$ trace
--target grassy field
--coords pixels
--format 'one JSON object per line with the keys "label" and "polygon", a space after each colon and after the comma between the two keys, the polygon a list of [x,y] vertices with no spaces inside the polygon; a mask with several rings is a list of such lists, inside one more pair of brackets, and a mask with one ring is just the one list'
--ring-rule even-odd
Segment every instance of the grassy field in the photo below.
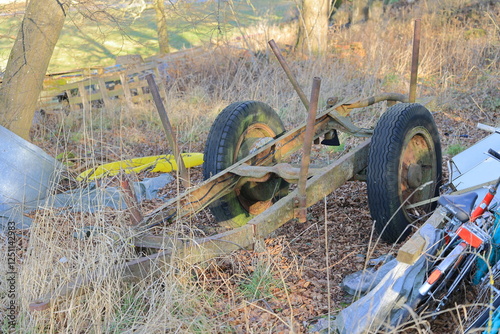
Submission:
{"label": "grassy field", "polygon": [[[354,182],[346,185],[309,210],[307,224],[288,223],[259,244],[255,250],[241,250],[230,255],[197,265],[176,261],[165,263],[160,275],[147,277],[139,282],[123,283],[121,273],[110,271],[111,265],[119,265],[139,256],[129,243],[135,232],[129,226],[129,212],[117,210],[83,213],[45,208],[29,213],[35,222],[30,230],[16,231],[16,305],[14,333],[305,333],[314,320],[336,313],[351,302],[339,286],[345,275],[363,269],[368,258],[397,252],[399,245],[372,244],[372,222],[367,208],[364,182]],[[438,124],[446,160],[454,153],[474,143],[486,135],[475,128],[477,122],[500,126],[500,6],[477,0],[418,1],[416,5],[391,10],[383,17],[345,29],[331,27],[328,55],[317,59],[291,53],[285,46],[293,43],[293,27],[276,27],[271,23],[287,15],[293,4],[287,1],[276,2],[279,12],[269,11],[264,0],[250,2],[258,9],[256,13],[245,1],[233,2],[245,7],[247,15],[237,18],[250,38],[251,52],[226,54],[214,49],[198,59],[188,60],[174,73],[167,87],[166,106],[183,152],[202,151],[212,122],[223,108],[234,101],[255,100],[264,102],[275,108],[288,130],[306,120],[304,109],[283,72],[266,47],[266,41],[273,37],[286,51],[286,57],[303,90],[308,94],[314,76],[322,77],[320,107],[330,95],[346,99],[354,97],[365,98],[381,92],[408,93],[413,18],[422,18],[422,41],[418,96],[425,99]],[[53,156],[63,156],[70,167],[56,191],[86,186],[73,180],[78,173],[97,164],[135,157],[170,153],[154,105],[118,105],[112,109],[94,109],[40,120],[32,131],[32,141]],[[104,25],[98,26],[74,20],[76,24],[60,39],[67,52],[60,48],[51,65],[54,71],[92,65],[110,65],[120,52],[140,53],[144,57],[155,53],[154,29],[151,22],[127,21],[131,38]],[[193,16],[176,12],[179,31],[172,33],[175,49],[217,38],[214,2],[200,5],[200,26],[195,25]],[[28,305],[41,296],[53,292],[77,276],[99,272],[83,296],[71,295],[43,312],[28,312]],[[189,239],[219,229],[207,209],[194,218],[156,227],[154,233]],[[415,333],[452,333],[461,326],[458,307],[445,311],[438,321],[420,318],[410,325]],[[8,252],[1,249],[0,259],[0,331],[8,332],[7,308],[11,300],[7,289]],[[341,135],[341,148],[314,146],[314,162],[331,162],[359,143],[359,138]],[[380,104],[354,113],[351,118],[358,126],[372,127],[388,106]],[[102,230],[86,239],[75,238],[74,233],[89,225]],[[161,190],[169,199],[183,189],[179,183]],[[160,201],[146,201],[139,209],[146,214],[159,205]],[[222,22],[235,26],[230,9],[225,8]],[[190,173],[193,184],[201,183],[201,171],[195,168]],[[118,177],[100,182],[101,187],[119,184]],[[467,296],[459,296],[458,305],[468,303]],[[251,28],[249,24],[264,18],[263,22]],[[7,249],[7,238],[2,237],[2,247]],[[132,176],[132,180],[153,175]]]}
{"label": "grassy field", "polygon": [[[140,7],[132,7],[127,11],[118,8],[123,2],[113,2],[113,6],[101,4],[105,12],[98,12],[89,4],[83,3],[78,7],[74,7],[69,13],[49,67],[48,73],[81,68],[114,65],[116,55],[140,54],[145,58],[156,54],[158,50],[155,16],[154,10]],[[251,26],[261,22],[274,23],[290,17],[294,4],[293,0],[255,1],[210,1],[200,2],[167,4],[168,25],[170,44],[173,51],[213,42],[223,41],[237,33],[239,27]],[[0,17],[0,35],[4,36],[0,41],[0,68],[4,68],[22,16],[23,15],[19,13]]]}

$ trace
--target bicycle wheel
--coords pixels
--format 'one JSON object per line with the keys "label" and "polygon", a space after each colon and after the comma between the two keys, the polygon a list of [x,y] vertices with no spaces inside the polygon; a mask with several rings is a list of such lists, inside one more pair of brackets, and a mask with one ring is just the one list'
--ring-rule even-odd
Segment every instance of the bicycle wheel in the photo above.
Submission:
{"label": "bicycle wheel", "polygon": [[463,322],[466,330],[460,329],[460,333],[481,333],[485,331],[488,333],[498,333],[498,329],[500,326],[500,313],[498,309],[500,305],[500,261],[498,261],[486,275],[478,287],[478,292],[476,298],[468,309],[467,307],[466,316]]}

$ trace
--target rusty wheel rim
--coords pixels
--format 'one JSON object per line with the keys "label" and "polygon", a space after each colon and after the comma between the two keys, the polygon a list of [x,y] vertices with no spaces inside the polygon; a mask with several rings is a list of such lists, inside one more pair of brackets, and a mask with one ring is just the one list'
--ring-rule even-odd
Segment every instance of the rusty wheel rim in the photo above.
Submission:
{"label": "rusty wheel rim", "polygon": [[[435,192],[437,173],[437,164],[434,144],[430,133],[423,127],[415,127],[407,135],[404,142],[399,167],[398,179],[400,199],[403,207],[412,204],[431,198]],[[410,220],[414,220],[424,214],[428,209],[430,205],[426,205],[409,210],[403,210]]]}
{"label": "rusty wheel rim", "polygon": [[[244,158],[257,150],[273,139],[276,135],[270,127],[263,123],[257,123],[249,126],[240,137],[236,145],[233,164],[234,163]],[[269,184],[253,182],[247,182],[244,186],[235,190],[236,195],[240,203],[250,214],[255,215],[263,212],[273,204],[272,198],[265,200],[258,198],[267,196],[260,196],[262,192],[269,192]],[[247,162],[251,165],[270,165],[272,161],[265,163],[259,163],[268,157],[271,152],[271,148],[260,153],[250,161]]]}

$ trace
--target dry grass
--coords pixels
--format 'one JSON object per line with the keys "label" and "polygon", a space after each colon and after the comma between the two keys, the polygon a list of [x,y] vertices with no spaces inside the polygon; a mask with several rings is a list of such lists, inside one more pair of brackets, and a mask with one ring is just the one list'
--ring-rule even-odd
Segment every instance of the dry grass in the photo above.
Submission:
{"label": "dry grass", "polygon": [[[250,30],[244,46],[251,45],[252,51],[234,47],[234,53],[210,51],[205,58],[182,64],[168,84],[166,105],[183,151],[202,151],[210,125],[220,110],[231,102],[250,99],[262,101],[274,107],[289,129],[305,120],[304,108],[265,43],[273,37],[282,47],[294,73],[307,96],[314,76],[322,77],[320,106],[332,95],[343,99],[368,97],[381,92],[407,93],[414,17],[422,17],[422,36],[419,96],[433,96],[428,106],[435,113],[443,132],[474,134],[475,122],[481,122],[499,126],[500,96],[500,6],[477,5],[480,1],[443,0],[439,1],[419,1],[418,6],[400,9],[389,20],[375,20],[349,29],[331,28],[331,51],[321,59],[306,58],[287,52],[293,41],[293,29],[289,27],[271,27],[263,24]],[[289,278],[306,269],[289,252],[267,245],[251,263],[238,263],[242,259],[230,257],[222,261],[234,261],[229,272],[221,262],[210,263],[209,267],[185,267],[176,262],[164,269],[159,277],[149,277],[137,283],[124,283],[111,268],[137,256],[129,243],[133,232],[128,226],[126,212],[110,211],[87,214],[61,212],[48,209],[36,212],[35,222],[29,231],[17,231],[17,296],[16,333],[119,333],[126,332],[149,333],[180,332],[198,333],[243,332],[270,332],[277,328],[287,332],[297,332],[305,328],[294,317],[295,305],[285,287]],[[165,154],[168,150],[164,134],[153,107],[148,105],[126,108],[118,104],[114,110],[95,110],[81,116],[70,114],[62,120],[45,120],[36,127],[33,141],[54,156],[63,152],[74,152],[71,170],[75,173],[96,164],[143,155]],[[292,309],[285,316],[268,309],[269,327],[263,321],[256,327],[251,317],[250,304],[266,308],[251,300],[241,304],[242,284],[251,278],[238,279],[248,265],[260,268],[261,274],[274,276],[272,283],[280,292],[273,291]],[[84,296],[72,296],[48,311],[28,312],[28,304],[45,293],[56,291],[58,287],[78,276],[94,272],[99,273]],[[2,304],[0,318],[6,319],[9,300],[6,282],[8,267],[8,253],[2,250],[0,266],[0,297]],[[378,105],[352,115],[360,126],[373,126],[386,106]],[[104,231],[84,240],[73,238],[72,233],[86,225],[99,226]],[[416,332],[428,332],[427,319],[416,318],[414,327]],[[466,146],[472,144],[451,136],[442,138],[445,145],[458,144]],[[316,155],[323,159],[332,159],[338,153],[321,148]],[[205,280],[210,270],[221,270],[218,283]],[[323,302],[331,306],[332,312],[342,307],[338,299]],[[242,326],[229,324],[228,318],[242,316]],[[355,267],[342,269],[338,263],[333,273],[354,271]],[[356,143],[356,139],[343,137],[347,147]],[[197,228],[194,222],[183,222],[182,226]],[[285,257],[287,266],[279,264]],[[329,287],[333,278],[327,276]],[[280,242],[286,250],[288,243]],[[76,186],[70,181],[66,187]],[[9,325],[4,322],[3,332]],[[369,231],[364,239],[369,240]]]}

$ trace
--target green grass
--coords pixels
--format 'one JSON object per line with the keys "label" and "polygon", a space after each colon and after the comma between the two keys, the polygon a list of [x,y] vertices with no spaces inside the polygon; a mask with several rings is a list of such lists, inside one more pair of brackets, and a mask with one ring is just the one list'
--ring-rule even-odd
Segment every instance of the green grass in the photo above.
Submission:
{"label": "green grass", "polygon": [[115,311],[116,315],[113,320],[105,330],[106,332],[113,333],[121,333],[128,329],[132,328],[144,318],[144,314],[148,308],[147,303],[142,295],[131,289],[118,301]]}
{"label": "green grass", "polygon": [[[116,56],[134,54],[139,54],[145,58],[155,55],[158,51],[155,17],[155,12],[151,9],[144,10],[139,18],[134,18],[129,14],[109,8],[108,12],[113,15],[113,20],[106,16],[98,16],[92,21],[74,8],[68,16],[53,55],[48,72],[55,72],[81,68],[114,65]],[[288,15],[294,6],[294,2],[290,0],[255,0],[219,2],[211,0],[204,3],[181,3],[175,6],[167,6],[170,44],[172,51],[204,44],[219,39],[226,39],[238,32],[237,26],[250,26],[264,19],[268,22],[278,22]],[[9,54],[21,20],[23,15],[1,17],[0,22],[0,35],[5,37],[0,39],[0,68],[5,68]]]}
{"label": "green grass", "polygon": [[247,299],[252,300],[265,299],[269,298],[273,296],[272,291],[276,288],[283,289],[283,283],[278,279],[274,277],[271,268],[262,263],[258,263],[254,271],[250,275],[240,282],[239,287],[240,291]]}
{"label": "green grass", "polygon": [[0,62],[0,66],[2,70],[4,69],[12,47],[17,34],[18,29],[22,18],[19,14],[15,16],[1,17],[0,20]]}
{"label": "green grass", "polygon": [[452,144],[447,148],[446,153],[448,155],[454,156],[460,153],[466,149],[466,147],[460,144]]}

